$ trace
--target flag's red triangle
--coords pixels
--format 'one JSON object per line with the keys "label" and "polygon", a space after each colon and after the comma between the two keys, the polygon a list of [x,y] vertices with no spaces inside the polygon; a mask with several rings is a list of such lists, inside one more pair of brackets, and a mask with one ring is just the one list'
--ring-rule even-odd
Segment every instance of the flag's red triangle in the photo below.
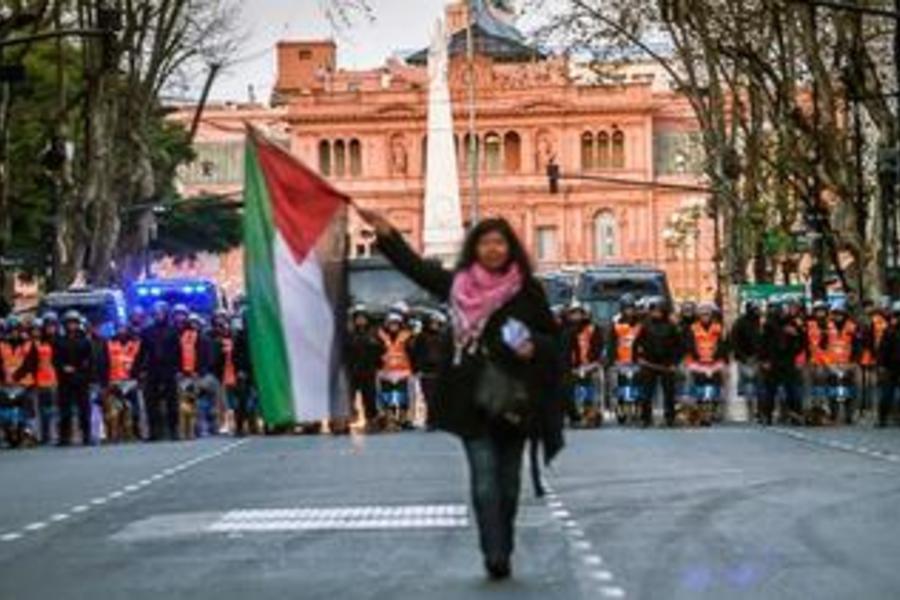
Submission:
{"label": "flag's red triangle", "polygon": [[270,200],[274,225],[288,245],[296,261],[301,263],[316,245],[320,237],[340,209],[349,202],[349,198],[336,190],[327,182],[287,151],[252,128],[248,126],[248,140],[255,145],[258,163],[266,182]]}

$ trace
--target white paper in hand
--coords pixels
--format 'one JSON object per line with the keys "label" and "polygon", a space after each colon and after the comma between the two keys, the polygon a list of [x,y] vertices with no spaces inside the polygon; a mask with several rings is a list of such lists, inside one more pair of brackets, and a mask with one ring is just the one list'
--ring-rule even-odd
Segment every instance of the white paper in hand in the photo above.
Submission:
{"label": "white paper in hand", "polygon": [[509,318],[502,327],[502,337],[505,344],[511,349],[516,350],[531,339],[531,333],[527,326],[519,320],[513,318]]}

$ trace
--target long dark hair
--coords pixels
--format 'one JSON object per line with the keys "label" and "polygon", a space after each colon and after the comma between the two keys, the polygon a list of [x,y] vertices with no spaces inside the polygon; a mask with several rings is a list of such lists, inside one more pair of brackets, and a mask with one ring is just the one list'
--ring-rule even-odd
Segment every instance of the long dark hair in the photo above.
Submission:
{"label": "long dark hair", "polygon": [[507,220],[500,218],[489,218],[479,222],[468,234],[464,242],[457,266],[459,270],[467,269],[477,262],[477,246],[482,237],[489,233],[499,233],[506,240],[509,250],[509,261],[507,266],[514,264],[518,266],[525,280],[530,280],[533,276],[533,269],[529,257],[517,235]]}

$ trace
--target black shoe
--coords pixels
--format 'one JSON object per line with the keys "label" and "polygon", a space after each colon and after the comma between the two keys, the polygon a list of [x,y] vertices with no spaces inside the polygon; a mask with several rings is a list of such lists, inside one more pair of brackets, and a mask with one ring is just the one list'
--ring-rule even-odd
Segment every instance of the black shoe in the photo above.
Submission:
{"label": "black shoe", "polygon": [[509,559],[493,559],[485,561],[485,568],[488,574],[488,577],[493,581],[502,581],[510,578],[512,573],[511,566]]}

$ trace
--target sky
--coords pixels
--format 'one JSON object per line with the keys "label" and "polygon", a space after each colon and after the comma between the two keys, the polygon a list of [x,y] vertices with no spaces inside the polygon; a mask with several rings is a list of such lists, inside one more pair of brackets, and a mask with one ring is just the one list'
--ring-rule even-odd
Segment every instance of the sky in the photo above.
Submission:
{"label": "sky", "polygon": [[220,75],[211,92],[211,99],[244,101],[248,100],[248,86],[253,85],[258,101],[267,101],[274,81],[275,60],[274,47],[277,41],[284,39],[307,39],[334,38],[338,45],[338,68],[356,69],[380,66],[394,51],[417,50],[427,46],[432,25],[442,15],[448,0],[368,0],[374,12],[374,22],[360,16],[349,28],[334,29],[324,13],[323,6],[327,0],[243,0],[241,24],[243,38],[238,57],[239,62]]}

